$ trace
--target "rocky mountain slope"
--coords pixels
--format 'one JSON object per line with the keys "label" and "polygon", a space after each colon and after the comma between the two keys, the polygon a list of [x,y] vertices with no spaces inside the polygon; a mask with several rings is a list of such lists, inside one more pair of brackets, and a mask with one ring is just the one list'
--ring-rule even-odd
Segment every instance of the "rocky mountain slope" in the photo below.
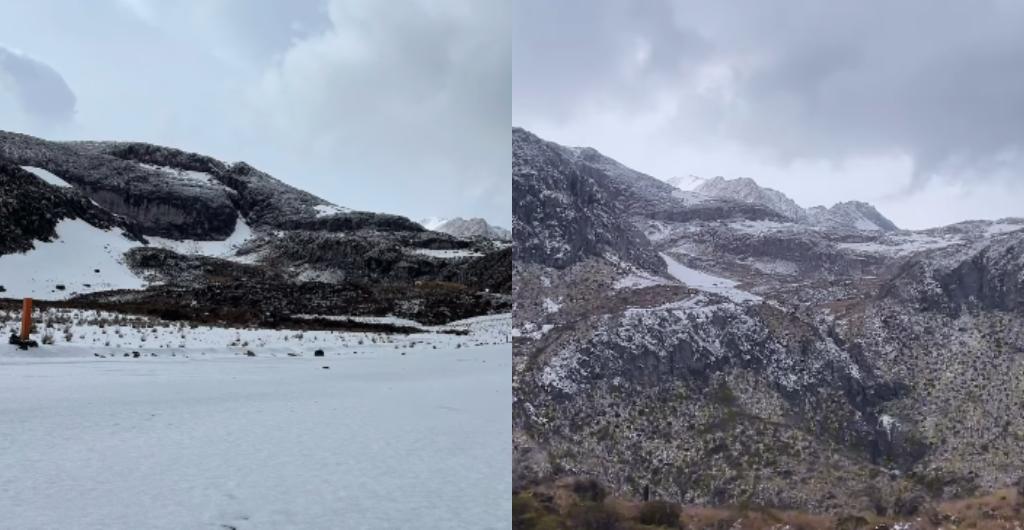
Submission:
{"label": "rocky mountain slope", "polygon": [[798,210],[780,194],[756,192],[753,181],[739,183],[754,194],[713,194],[680,190],[622,166],[591,149],[563,147],[516,128],[513,132],[514,335],[513,404],[514,483],[519,489],[563,476],[592,476],[627,498],[651,497],[689,504],[753,503],[831,513],[869,509],[880,514],[913,514],[930,502],[1006,487],[1024,473],[1024,328],[1024,220],[975,221],[923,231],[899,230],[867,204],[845,203],[826,209]]}
{"label": "rocky mountain slope", "polygon": [[[206,156],[149,144],[116,142],[53,142],[15,133],[0,132],[0,262],[0,281],[6,296],[82,300],[94,305],[129,303],[159,311],[199,316],[199,312],[242,315],[252,321],[273,321],[306,307],[328,314],[393,314],[434,323],[510,308],[511,251],[491,241],[466,239],[426,229],[404,217],[350,210],[288,185],[243,162],[228,164]],[[197,312],[193,300],[201,300],[207,305]]]}

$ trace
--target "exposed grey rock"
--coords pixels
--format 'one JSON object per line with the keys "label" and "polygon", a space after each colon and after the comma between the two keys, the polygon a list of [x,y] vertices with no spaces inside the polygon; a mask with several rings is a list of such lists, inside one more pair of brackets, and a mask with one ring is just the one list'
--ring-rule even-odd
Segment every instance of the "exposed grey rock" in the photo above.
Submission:
{"label": "exposed grey rock", "polygon": [[[288,185],[243,162],[228,164],[207,156],[143,143],[109,142],[56,142],[0,131],[0,217],[9,221],[0,226],[0,255],[30,250],[36,242],[54,239],[56,226],[62,219],[80,219],[100,229],[119,228],[140,246],[126,253],[124,262],[154,285],[138,293],[98,293],[74,299],[79,304],[101,304],[114,310],[118,300],[136,309],[175,318],[220,319],[238,323],[278,322],[294,313],[360,314],[396,314],[434,324],[510,308],[511,252],[507,246],[483,239],[465,239],[426,229],[402,216],[348,210]],[[21,167],[45,169],[72,187],[53,186]],[[223,245],[216,255],[203,255],[202,243],[226,240],[230,235],[234,246]],[[318,308],[285,300],[290,294],[321,298]],[[144,236],[168,239],[171,249],[156,248]],[[189,306],[197,300],[206,304],[201,312]]]}
{"label": "exposed grey rock", "polygon": [[73,188],[61,188],[50,185],[0,155],[0,220],[0,255],[15,252],[23,252],[32,249],[35,241],[48,241],[56,237],[55,227],[61,219],[81,219],[101,229],[120,228],[131,238],[140,241],[145,241],[137,232],[134,224],[95,205],[85,196]]}
{"label": "exposed grey rock", "polygon": [[[845,203],[801,217],[784,198],[754,190],[750,201],[669,190],[589,149],[561,147],[514,128],[514,250],[513,476],[518,485],[565,475],[598,477],[621,495],[713,504],[744,501],[829,512],[883,509],[889,513],[916,513],[925,501],[1010,485],[1024,468],[1024,457],[1016,449],[1024,424],[1024,220],[978,221],[913,232],[899,230],[865,203]],[[661,254],[680,263],[679,280],[650,262]]]}

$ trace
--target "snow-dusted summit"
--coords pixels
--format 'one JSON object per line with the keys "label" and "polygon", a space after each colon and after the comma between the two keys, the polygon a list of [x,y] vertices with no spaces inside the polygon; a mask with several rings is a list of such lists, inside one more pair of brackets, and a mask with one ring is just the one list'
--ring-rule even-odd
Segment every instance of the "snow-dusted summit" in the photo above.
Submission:
{"label": "snow-dusted summit", "polygon": [[719,176],[707,180],[692,175],[687,177],[670,177],[666,182],[685,192],[690,192],[697,195],[761,205],[797,223],[838,230],[875,231],[885,232],[898,230],[897,226],[868,203],[853,201],[838,203],[831,207],[817,206],[805,209],[783,193],[774,189],[761,186],[749,178],[739,178],[729,179]]}
{"label": "snow-dusted summit", "polygon": [[702,184],[706,183],[709,179],[690,174],[692,175],[669,177],[665,182],[684,191],[692,191]]}
{"label": "snow-dusted summit", "polygon": [[501,241],[511,241],[512,236],[510,230],[489,224],[484,218],[473,218],[465,219],[460,217],[446,218],[433,217],[424,219],[419,223],[427,229],[448,234],[463,239],[479,239]]}
{"label": "snow-dusted summit", "polygon": [[804,222],[807,218],[805,210],[781,192],[770,188],[759,186],[754,180],[747,178],[724,179],[720,175],[697,186],[693,191],[715,197],[738,200],[745,202],[761,204],[797,222]]}

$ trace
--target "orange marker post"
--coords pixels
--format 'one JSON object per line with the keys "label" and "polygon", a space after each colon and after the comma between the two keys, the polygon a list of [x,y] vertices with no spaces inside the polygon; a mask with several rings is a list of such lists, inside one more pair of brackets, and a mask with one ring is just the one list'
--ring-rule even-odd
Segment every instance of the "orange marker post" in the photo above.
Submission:
{"label": "orange marker post", "polygon": [[20,340],[27,341],[29,338],[31,327],[32,299],[30,298],[25,298],[23,302],[23,311]]}

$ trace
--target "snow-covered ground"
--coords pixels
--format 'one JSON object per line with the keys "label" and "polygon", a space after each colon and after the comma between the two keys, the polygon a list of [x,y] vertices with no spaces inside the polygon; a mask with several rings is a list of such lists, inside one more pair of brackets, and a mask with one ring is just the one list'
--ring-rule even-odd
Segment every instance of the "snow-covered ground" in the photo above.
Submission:
{"label": "snow-covered ground", "polygon": [[450,218],[442,217],[429,217],[419,221],[419,224],[428,230],[435,230],[439,227],[445,223],[450,220]]}
{"label": "snow-covered ground", "polygon": [[459,249],[444,250],[415,248],[410,251],[414,254],[437,258],[448,259],[478,257],[482,256],[483,254],[471,250]]}
{"label": "snow-covered ground", "polygon": [[903,256],[928,250],[939,249],[962,243],[964,242],[960,237],[955,235],[937,236],[920,233],[909,233],[890,236],[875,241],[848,243],[838,243],[837,247],[858,253],[871,254],[880,254],[894,256]]}
{"label": "snow-covered ground", "polygon": [[237,261],[247,261],[248,257],[244,259],[236,256],[238,249],[253,237],[252,229],[243,218],[239,217],[236,222],[234,232],[226,239],[221,241],[177,240],[151,236],[147,238],[151,245],[160,248],[171,250],[180,254],[189,255],[198,255],[230,259]]}
{"label": "snow-covered ground", "polygon": [[[465,337],[432,333],[404,336],[347,333],[217,329],[165,326],[116,315],[64,311],[40,316],[40,330],[57,329],[55,343],[25,352],[0,345],[0,526],[12,528],[282,529],[435,528],[510,528],[511,462],[511,352],[509,315],[483,317],[447,326],[471,331]],[[121,348],[91,340],[105,335],[123,340]],[[71,321],[71,343],[63,341],[62,320]],[[6,333],[16,314],[2,313]],[[325,349],[326,357],[313,357],[313,348]],[[121,356],[134,347],[141,358]],[[184,332],[184,348],[173,343]]]}
{"label": "snow-covered ground", "polygon": [[348,208],[342,207],[335,205],[331,204],[315,205],[314,208],[317,212],[317,217],[324,217],[341,213],[346,213],[352,211]]}
{"label": "snow-covered ground", "polygon": [[72,185],[51,172],[44,169],[30,166],[22,166],[22,168],[32,173],[44,181],[52,185],[59,187],[72,187]]}
{"label": "snow-covered ground", "polygon": [[33,250],[25,253],[0,255],[0,283],[6,290],[2,296],[12,298],[30,297],[53,300],[67,298],[73,294],[112,289],[140,289],[145,284],[124,264],[123,253],[140,243],[125,238],[118,229],[101,230],[82,220],[63,219],[56,226],[57,239],[50,242],[35,241]]}
{"label": "snow-covered ground", "polygon": [[[134,273],[125,263],[124,254],[132,248],[141,247],[142,243],[128,239],[119,229],[101,230],[80,219],[62,219],[56,226],[57,237],[51,242],[33,241],[34,248],[24,253],[0,255],[0,285],[5,289],[0,296],[11,298],[31,297],[48,300],[61,300],[79,294],[114,289],[142,289],[149,283]],[[244,262],[252,261],[254,256],[237,256],[238,249],[254,235],[244,219],[238,219],[233,235],[222,241],[173,240],[157,237],[147,238],[152,246],[169,249],[185,255],[202,255]]]}
{"label": "snow-covered ground", "polygon": [[754,301],[762,299],[758,296],[737,288],[738,282],[716,276],[685,266],[666,254],[660,254],[667,266],[668,273],[679,281],[692,288],[721,295],[726,297],[736,302]]}
{"label": "snow-covered ground", "polygon": [[172,178],[200,185],[215,187],[221,187],[223,186],[218,180],[208,173],[202,172],[144,163],[140,163],[139,165],[146,168],[158,171]]}

